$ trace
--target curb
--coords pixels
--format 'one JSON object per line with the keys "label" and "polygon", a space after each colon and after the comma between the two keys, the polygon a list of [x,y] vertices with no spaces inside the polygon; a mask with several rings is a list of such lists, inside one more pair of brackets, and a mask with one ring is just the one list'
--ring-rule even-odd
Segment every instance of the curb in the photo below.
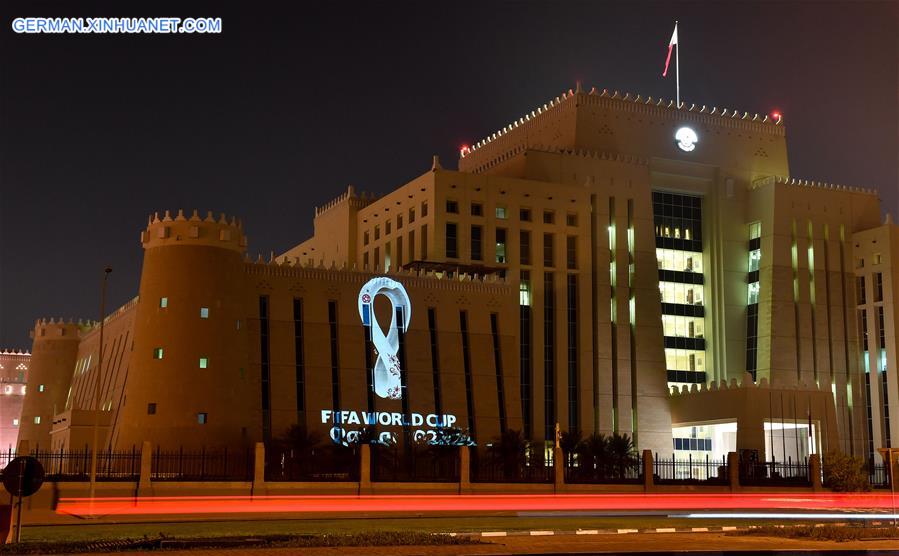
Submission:
{"label": "curb", "polygon": [[[537,536],[602,535],[685,533],[702,533],[743,531],[762,527],[758,525],[751,525],[747,526],[718,526],[679,528],[612,529],[580,529],[572,531],[537,530],[492,531],[448,533],[449,536],[484,538],[490,538],[520,536]],[[779,527],[806,527],[811,525],[815,527],[832,526],[846,526],[846,523],[816,523],[812,524],[780,525]],[[870,526],[881,526],[884,522],[871,522]]]}

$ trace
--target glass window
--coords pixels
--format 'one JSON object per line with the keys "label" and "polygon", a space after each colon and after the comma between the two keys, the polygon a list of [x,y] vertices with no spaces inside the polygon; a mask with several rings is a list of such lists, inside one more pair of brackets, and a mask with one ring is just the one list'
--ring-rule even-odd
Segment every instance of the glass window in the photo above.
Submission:
{"label": "glass window", "polygon": [[385,223],[385,234],[388,235],[391,233],[391,228],[392,222],[389,220],[388,219]]}
{"label": "glass window", "polygon": [[402,229],[403,225],[403,215],[401,214],[397,216],[396,228],[399,229],[397,230]]}
{"label": "glass window", "polygon": [[497,206],[495,210],[496,218],[501,219],[505,219],[507,218],[507,214],[506,207],[502,206]]}
{"label": "glass window", "polygon": [[203,425],[207,424],[208,420],[208,413],[203,412],[197,414],[197,418],[198,424],[203,424]]}
{"label": "glass window", "polygon": [[45,391],[45,387],[44,384],[40,384],[38,390],[39,392],[43,392]]}
{"label": "glass window", "polygon": [[447,200],[446,203],[446,212],[449,213],[454,214],[458,214],[458,202],[453,200]]}
{"label": "glass window", "polygon": [[543,212],[543,222],[546,224],[553,224],[554,222],[554,212],[550,210],[547,210]]}
{"label": "glass window", "polygon": [[672,370],[705,371],[704,361],[705,351],[680,349],[665,348],[667,369]]}
{"label": "glass window", "polygon": [[162,359],[164,351],[162,347],[158,347],[153,350],[153,358],[156,359]]}
{"label": "glass window", "polygon": [[209,308],[205,307],[201,307],[200,310],[200,318],[203,319],[208,319],[209,315]]}
{"label": "glass window", "polygon": [[19,419],[15,418],[17,419],[13,419],[13,426],[19,426]]}
{"label": "glass window", "polygon": [[471,259],[479,261],[483,259],[482,246],[482,227],[474,225],[471,228]]}
{"label": "glass window", "polygon": [[520,230],[519,235],[520,260],[520,264],[525,265],[531,265],[530,231],[524,230]]}
{"label": "glass window", "polygon": [[481,203],[472,203],[470,207],[470,212],[472,216],[482,216],[483,214],[483,207]]}
{"label": "glass window", "polygon": [[665,336],[672,337],[695,338],[700,339],[704,338],[704,317],[662,315],[663,327],[663,332]]}
{"label": "glass window", "polygon": [[747,301],[749,305],[756,304],[759,302],[759,296],[760,288],[758,282],[753,282],[748,285],[748,299]]}
{"label": "glass window", "polygon": [[696,284],[690,284],[675,282],[668,282],[660,281],[659,285],[662,301],[664,303],[692,305],[699,306],[703,306],[703,286]]}
{"label": "glass window", "polygon": [[520,285],[519,289],[520,297],[520,305],[525,306],[530,306],[531,302],[531,296],[530,273],[527,271],[520,271]]}
{"label": "glass window", "polygon": [[368,231],[364,231],[363,236],[363,245],[366,246],[369,244],[370,238],[369,233]]}
{"label": "glass window", "polygon": [[156,413],[157,408],[157,404],[154,402],[150,402],[147,406],[147,414],[150,415],[155,415]]}
{"label": "glass window", "polygon": [[521,208],[519,211],[519,220],[521,221],[530,222],[531,220],[531,210],[528,208]]}
{"label": "glass window", "polygon": [[877,302],[883,301],[883,278],[882,273],[878,272],[873,274],[874,288],[874,301]]}
{"label": "glass window", "polygon": [[749,252],[749,272],[758,271],[760,266],[761,251],[758,249]]}
{"label": "glass window", "polygon": [[543,263],[545,267],[554,267],[554,239],[553,234],[546,233],[544,234],[543,257]]}
{"label": "glass window", "polygon": [[410,224],[415,222],[415,210],[414,208],[410,208],[408,212],[408,220]]}
{"label": "glass window", "polygon": [[377,241],[380,237],[380,225],[375,225],[374,230],[374,239]]}
{"label": "glass window", "polygon": [[208,368],[208,358],[206,357],[201,357],[199,360],[199,368],[204,369]]}
{"label": "glass window", "polygon": [[569,226],[577,226],[578,224],[578,219],[577,214],[573,213],[568,213],[566,216],[566,225]]}
{"label": "glass window", "polygon": [[41,417],[39,416],[35,416],[34,419],[34,424],[40,424],[41,422]]}
{"label": "glass window", "polygon": [[567,269],[577,269],[577,236],[568,236],[566,240],[566,249]]}
{"label": "glass window", "polygon": [[159,303],[159,307],[162,308],[167,308],[168,304],[168,298],[166,297],[161,297]]}
{"label": "glass window", "polygon": [[691,272],[702,273],[702,253],[698,252],[669,249],[657,248],[657,258],[659,269],[686,272]]}
{"label": "glass window", "polygon": [[447,258],[458,258],[457,243],[457,223],[446,223],[445,232],[445,249]]}
{"label": "glass window", "polygon": [[421,213],[422,217],[427,217],[428,215],[428,206],[427,202],[422,202],[421,207]]}
{"label": "glass window", "polygon": [[749,233],[750,240],[760,238],[761,226],[760,222],[754,222],[750,224],[750,235]]}
{"label": "glass window", "polygon": [[503,264],[507,263],[506,256],[506,230],[501,228],[496,228],[495,262]]}
{"label": "glass window", "polygon": [[875,265],[881,264],[882,260],[882,257],[881,253],[875,253],[872,257],[872,264]]}
{"label": "glass window", "polygon": [[858,304],[866,304],[866,292],[865,277],[861,276],[857,278],[857,290]]}

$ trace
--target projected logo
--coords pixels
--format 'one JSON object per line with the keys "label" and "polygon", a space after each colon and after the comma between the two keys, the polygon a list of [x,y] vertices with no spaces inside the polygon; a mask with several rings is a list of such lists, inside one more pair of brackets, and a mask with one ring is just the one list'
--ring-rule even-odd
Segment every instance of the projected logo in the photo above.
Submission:
{"label": "projected logo", "polygon": [[[369,335],[376,351],[377,359],[373,368],[373,389],[379,397],[387,399],[398,399],[402,398],[400,361],[398,356],[400,331],[405,332],[411,319],[411,305],[409,297],[401,283],[386,277],[375,277],[368,282],[359,290],[358,307],[363,326],[369,329]],[[374,311],[374,300],[379,295],[384,295],[391,303],[391,320],[386,333],[377,321]]]}
{"label": "projected logo", "polygon": [[678,148],[686,152],[690,152],[694,150],[698,141],[698,137],[695,131],[688,127],[681,127],[676,131],[675,140]]}

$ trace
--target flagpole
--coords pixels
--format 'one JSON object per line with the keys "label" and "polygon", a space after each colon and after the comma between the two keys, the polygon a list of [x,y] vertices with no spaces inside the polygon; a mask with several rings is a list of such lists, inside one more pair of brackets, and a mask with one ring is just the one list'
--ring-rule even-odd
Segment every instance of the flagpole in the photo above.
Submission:
{"label": "flagpole", "polygon": [[[679,109],[681,105],[680,103],[679,84],[679,52],[680,48],[679,39],[679,35],[678,33],[675,56],[676,54],[676,98],[677,108]],[[677,30],[678,21],[676,20],[675,30]]]}

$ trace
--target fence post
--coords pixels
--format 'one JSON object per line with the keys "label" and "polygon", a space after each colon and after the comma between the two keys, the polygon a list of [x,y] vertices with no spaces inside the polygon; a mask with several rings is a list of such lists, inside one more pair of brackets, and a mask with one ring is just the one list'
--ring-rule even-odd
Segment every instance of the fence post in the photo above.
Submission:
{"label": "fence post", "polygon": [[367,494],[371,492],[371,446],[367,443],[359,443],[359,475],[358,494]]}
{"label": "fence post", "polygon": [[642,453],[642,459],[643,481],[644,491],[647,492],[654,490],[654,466],[653,464],[654,460],[652,451],[648,449],[644,449]]}
{"label": "fence post", "polygon": [[558,445],[553,448],[554,488],[554,492],[559,492],[564,490],[565,486],[565,466],[566,468],[565,456],[562,449]]}
{"label": "fence post", "polygon": [[821,461],[820,454],[812,454],[809,457],[808,470],[811,486],[815,492],[823,490],[821,474]]}
{"label": "fence post", "polygon": [[152,445],[150,441],[143,441],[142,445],[141,454],[139,479],[138,488],[138,495],[150,490],[152,485],[151,482],[152,460]]}
{"label": "fence post", "polygon": [[265,445],[261,442],[257,442],[255,445],[255,450],[254,471],[252,489],[254,493],[258,489],[264,488],[265,484]]}
{"label": "fence post", "polygon": [[467,446],[458,446],[459,470],[459,493],[461,494],[470,492],[470,453],[471,447]]}
{"label": "fence post", "polygon": [[732,492],[736,492],[740,490],[740,461],[737,452],[728,452],[727,457],[727,464],[729,485]]}

